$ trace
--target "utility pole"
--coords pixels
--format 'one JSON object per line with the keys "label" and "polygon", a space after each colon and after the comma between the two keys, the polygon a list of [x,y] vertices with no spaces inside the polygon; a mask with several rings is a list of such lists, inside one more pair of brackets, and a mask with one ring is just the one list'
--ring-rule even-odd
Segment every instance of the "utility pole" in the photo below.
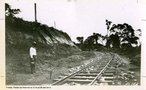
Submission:
{"label": "utility pole", "polygon": [[36,3],[34,3],[34,7],[35,15],[35,22],[37,22],[37,12]]}
{"label": "utility pole", "polygon": [[33,31],[34,41],[37,41],[37,33],[38,35],[37,30],[37,26],[38,28],[37,23],[37,10],[36,3],[34,3],[34,14],[35,22],[35,26]]}
{"label": "utility pole", "polygon": [[54,20],[54,28],[56,28],[56,22]]}

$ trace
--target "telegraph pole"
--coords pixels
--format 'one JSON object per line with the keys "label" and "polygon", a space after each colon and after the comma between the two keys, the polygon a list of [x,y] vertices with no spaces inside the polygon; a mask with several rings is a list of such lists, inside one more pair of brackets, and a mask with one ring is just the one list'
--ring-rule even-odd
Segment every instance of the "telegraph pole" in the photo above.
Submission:
{"label": "telegraph pole", "polygon": [[54,28],[56,28],[56,22],[54,20]]}
{"label": "telegraph pole", "polygon": [[36,3],[34,3],[34,7],[35,15],[35,22],[37,22],[37,12]]}
{"label": "telegraph pole", "polygon": [[34,14],[35,22],[35,26],[33,32],[34,40],[37,41],[37,33],[38,35],[37,30],[37,26],[38,28],[37,23],[37,7],[35,2],[34,5]]}

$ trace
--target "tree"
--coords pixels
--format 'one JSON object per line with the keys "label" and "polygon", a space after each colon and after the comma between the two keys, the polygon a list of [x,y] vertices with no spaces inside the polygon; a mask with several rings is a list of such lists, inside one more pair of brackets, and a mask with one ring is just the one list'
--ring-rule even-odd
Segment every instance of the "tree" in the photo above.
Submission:
{"label": "tree", "polygon": [[106,20],[107,30],[107,37],[109,33],[108,32],[111,26],[111,24],[112,22],[106,19],[105,22]]}
{"label": "tree", "polygon": [[[125,43],[126,44],[128,44],[128,46],[132,46],[132,44],[137,44],[137,40],[140,39],[136,36],[135,35],[134,31],[135,31],[132,26],[126,23],[122,24],[116,24],[118,25],[114,24],[113,25],[110,29],[110,32],[113,34],[110,36],[110,40],[113,44],[114,42],[114,45],[120,45],[118,46],[116,47],[119,47],[121,45]],[[117,39],[117,40],[114,39],[118,38]],[[118,44],[119,43],[121,44]]]}
{"label": "tree", "polygon": [[[106,38],[106,37],[98,33],[92,33],[94,34],[88,37],[87,36],[87,40],[86,38],[84,42],[84,47],[90,50],[97,49],[101,46],[105,45],[103,43],[103,42]],[[99,41],[102,43],[101,45],[99,42]]]}
{"label": "tree", "polygon": [[98,42],[99,44],[98,39],[102,44],[103,46],[103,40],[107,39],[105,38],[106,37],[98,33],[93,33],[93,38],[97,46]]}
{"label": "tree", "polygon": [[84,42],[85,48],[89,48],[87,49],[91,50],[93,49],[94,40],[94,36],[92,35],[88,37],[87,38]]}
{"label": "tree", "polygon": [[81,43],[79,44],[83,44],[83,39],[85,38],[81,37],[77,37],[76,39]]}
{"label": "tree", "polygon": [[119,34],[114,34],[110,35],[110,42],[114,49],[115,48],[119,48],[120,44],[120,39],[118,35]]}
{"label": "tree", "polygon": [[107,35],[105,36],[106,38],[107,43],[106,41],[106,47],[108,47],[109,49],[110,45],[109,33],[110,35],[109,31],[110,32],[112,22],[106,19],[105,22],[106,20],[107,31]]}
{"label": "tree", "polygon": [[82,49],[84,37],[78,37],[76,38],[80,43],[79,47]]}
{"label": "tree", "polygon": [[5,12],[6,16],[14,17],[15,14],[19,14],[20,10],[21,9],[11,9],[11,6],[10,5],[6,3],[5,6]]}
{"label": "tree", "polygon": [[101,35],[97,33],[93,33],[93,37],[97,46],[98,43],[98,40],[100,36]]}

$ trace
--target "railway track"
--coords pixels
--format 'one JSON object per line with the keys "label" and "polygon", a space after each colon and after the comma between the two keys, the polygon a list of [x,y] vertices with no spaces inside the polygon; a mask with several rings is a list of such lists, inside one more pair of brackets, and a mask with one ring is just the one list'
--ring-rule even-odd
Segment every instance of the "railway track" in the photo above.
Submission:
{"label": "railway track", "polygon": [[81,85],[97,85],[102,83],[103,84],[112,84],[114,76],[115,71],[112,67],[111,69],[110,66],[115,64],[113,62],[114,58],[114,55],[110,53],[109,56],[110,54],[111,59],[104,58],[106,59],[102,60],[104,59],[96,60],[94,60],[85,66],[81,68],[77,71],[73,73],[72,73],[69,75],[59,76],[59,78],[54,80],[55,81],[52,85],[78,85],[78,84]]}

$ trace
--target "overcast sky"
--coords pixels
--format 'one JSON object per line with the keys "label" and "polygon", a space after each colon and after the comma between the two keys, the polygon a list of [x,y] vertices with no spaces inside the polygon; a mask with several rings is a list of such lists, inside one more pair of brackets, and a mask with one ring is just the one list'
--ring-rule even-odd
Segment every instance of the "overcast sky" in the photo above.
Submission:
{"label": "overcast sky", "polygon": [[[140,6],[140,0],[39,0],[42,2],[37,2],[37,21],[43,24],[47,24],[49,26],[54,26],[54,21],[56,24],[56,28],[65,32],[67,32],[73,41],[76,41],[76,37],[79,36],[87,37],[92,34],[94,33],[92,32],[100,33],[103,35],[107,34],[106,33],[106,29],[105,20],[107,19],[111,21],[116,24],[121,23],[127,23],[133,26],[134,29],[141,29],[141,18],[142,20],[144,16],[139,13],[141,13]],[[13,0],[15,1],[8,3],[10,4],[12,8],[19,8],[21,11],[21,13],[17,15],[17,16],[29,21],[34,21],[34,3],[26,0]]]}

